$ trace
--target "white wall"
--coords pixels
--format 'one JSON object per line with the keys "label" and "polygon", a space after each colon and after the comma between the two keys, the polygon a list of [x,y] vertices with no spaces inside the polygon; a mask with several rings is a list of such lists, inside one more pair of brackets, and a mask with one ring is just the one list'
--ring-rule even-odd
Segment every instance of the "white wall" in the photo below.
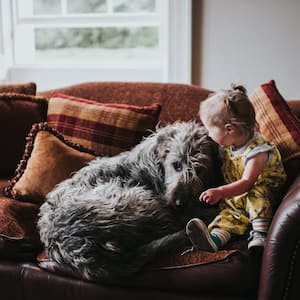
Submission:
{"label": "white wall", "polygon": [[282,95],[286,98],[300,99],[300,0],[203,0],[201,16],[201,56],[199,70],[200,86],[215,90],[229,87],[231,82],[243,83],[250,92],[261,83],[274,79]]}

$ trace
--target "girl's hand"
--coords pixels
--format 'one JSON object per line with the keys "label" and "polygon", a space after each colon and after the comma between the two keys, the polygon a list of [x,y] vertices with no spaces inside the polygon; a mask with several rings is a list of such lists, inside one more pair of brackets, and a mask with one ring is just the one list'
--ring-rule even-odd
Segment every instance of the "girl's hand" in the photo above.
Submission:
{"label": "girl's hand", "polygon": [[202,193],[201,194],[199,198],[200,201],[203,201],[211,205],[213,205],[219,202],[223,197],[223,195],[221,191],[217,188],[212,188],[207,190]]}

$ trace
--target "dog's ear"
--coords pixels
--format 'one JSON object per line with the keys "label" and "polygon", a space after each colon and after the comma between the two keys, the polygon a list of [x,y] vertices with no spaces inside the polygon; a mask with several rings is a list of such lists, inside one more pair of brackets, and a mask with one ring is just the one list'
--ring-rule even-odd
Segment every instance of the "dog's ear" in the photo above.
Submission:
{"label": "dog's ear", "polygon": [[[204,143],[205,145],[208,141],[210,142],[211,140],[208,135],[208,133],[204,126],[202,127],[203,126],[196,128],[193,130],[192,130],[190,134],[187,138],[189,142],[187,143],[191,143],[191,142],[197,147],[203,146]],[[199,146],[196,146],[197,145]]]}
{"label": "dog's ear", "polygon": [[157,133],[157,143],[163,143],[167,140],[169,140],[174,137],[176,133],[176,129],[171,127],[171,125],[170,125],[168,126],[167,126],[158,130]]}
{"label": "dog's ear", "polygon": [[157,139],[157,144],[156,153],[157,157],[161,160],[164,160],[169,152],[170,150],[170,144],[171,140],[174,136],[176,132],[176,130],[170,130],[166,131],[165,131],[158,134]]}
{"label": "dog's ear", "polygon": [[166,157],[169,152],[170,151],[168,146],[165,144],[162,144],[158,145],[158,146],[156,150],[156,154],[160,161],[161,159],[161,161],[165,160]]}

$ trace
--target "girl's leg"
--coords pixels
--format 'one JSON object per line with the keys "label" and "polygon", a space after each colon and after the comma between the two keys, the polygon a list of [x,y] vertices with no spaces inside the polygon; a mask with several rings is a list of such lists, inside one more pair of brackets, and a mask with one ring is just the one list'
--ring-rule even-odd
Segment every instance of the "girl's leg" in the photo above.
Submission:
{"label": "girl's leg", "polygon": [[230,240],[231,236],[228,232],[216,228],[210,233],[205,223],[201,219],[195,218],[189,221],[186,226],[186,232],[193,245],[197,250],[201,250],[211,252],[217,252],[219,248],[220,248]]}
{"label": "girl's leg", "polygon": [[189,221],[186,227],[186,232],[193,245],[196,249],[205,251],[214,252],[223,247],[231,238],[232,234],[239,235],[243,235],[246,231],[248,227],[249,221],[247,217],[237,210],[235,212],[231,209],[223,209],[219,214],[209,226],[207,227],[203,221],[197,218],[195,218]]}
{"label": "girl's leg", "polygon": [[272,210],[271,203],[268,196],[265,192],[263,188],[258,187],[252,190],[247,200],[247,208],[249,215],[250,222],[252,223],[252,230],[250,233],[248,248],[251,249],[255,247],[264,247],[266,239],[272,216]]}

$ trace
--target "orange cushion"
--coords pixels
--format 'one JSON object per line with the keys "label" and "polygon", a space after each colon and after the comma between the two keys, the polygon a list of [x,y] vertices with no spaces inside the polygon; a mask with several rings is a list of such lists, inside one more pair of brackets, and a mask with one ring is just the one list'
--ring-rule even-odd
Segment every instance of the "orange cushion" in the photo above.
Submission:
{"label": "orange cushion", "polygon": [[58,133],[54,130],[48,127],[46,123],[40,123],[33,126],[31,131],[27,139],[28,140],[23,157],[16,171],[16,175],[11,182],[10,186],[6,190],[6,195],[16,199],[20,199],[36,203],[42,203],[47,193],[51,191],[56,184],[71,176],[71,174],[81,168],[90,161],[95,158],[91,151],[80,146],[67,141]]}
{"label": "orange cushion", "polygon": [[66,139],[92,150],[98,155],[103,155],[112,156],[126,150],[130,149],[140,142],[142,138],[155,129],[161,108],[160,104],[155,104],[148,106],[139,106],[120,104],[114,104],[100,103],[96,101],[73,97],[61,94],[53,94],[49,100],[47,118],[48,125],[64,135]]}

